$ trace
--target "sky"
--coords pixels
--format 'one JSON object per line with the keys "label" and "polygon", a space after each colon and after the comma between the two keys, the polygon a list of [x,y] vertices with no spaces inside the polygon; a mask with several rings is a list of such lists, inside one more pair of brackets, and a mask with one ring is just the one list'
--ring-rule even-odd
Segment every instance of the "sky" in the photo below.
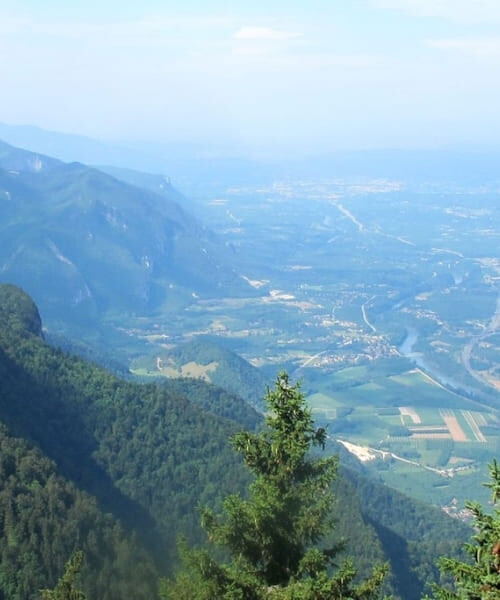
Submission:
{"label": "sky", "polygon": [[145,0],[132,2],[111,0],[0,0],[0,122],[28,125],[105,139],[200,145],[230,155],[311,155],[333,151],[381,148],[436,148],[498,149],[500,137],[500,0],[246,0]]}

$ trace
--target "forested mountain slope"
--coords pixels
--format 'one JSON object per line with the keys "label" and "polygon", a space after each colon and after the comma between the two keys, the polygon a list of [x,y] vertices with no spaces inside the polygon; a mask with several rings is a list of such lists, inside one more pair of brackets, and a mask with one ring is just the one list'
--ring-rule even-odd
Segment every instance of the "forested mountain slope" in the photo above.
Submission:
{"label": "forested mountain slope", "polygon": [[109,513],[105,514],[94,498],[80,489],[70,480],[61,476],[56,464],[43,455],[39,448],[23,439],[14,437],[5,426],[0,425],[0,599],[7,600],[39,598],[38,590],[54,583],[62,571],[67,558],[77,549],[83,549],[85,553],[84,585],[89,597],[105,600],[119,600],[123,598],[150,598],[155,592],[155,579],[158,575],[151,556],[134,536],[121,525],[116,517]]}
{"label": "forested mountain slope", "polygon": [[112,315],[152,313],[157,309],[172,310],[192,299],[192,294],[212,295],[222,289],[236,293],[251,287],[234,272],[231,262],[231,251],[177,203],[178,195],[174,190],[160,195],[128,184],[80,163],[67,164],[51,158],[15,148],[0,141],[0,280],[23,286],[36,300],[47,319],[54,323],[62,323],[65,330],[78,323],[95,328],[94,319]]}
{"label": "forested mountain slope", "polygon": [[[171,392],[162,386],[134,384],[120,380],[103,370],[47,346],[40,336],[40,320],[37,309],[26,295],[13,286],[3,285],[0,290],[0,420],[4,423],[7,446],[20,445],[24,453],[36,452],[44,471],[41,493],[52,472],[57,474],[60,487],[70,486],[71,492],[65,501],[71,510],[80,502],[78,494],[92,495],[96,500],[85,501],[96,514],[82,529],[78,521],[72,525],[66,523],[64,511],[45,510],[51,531],[60,531],[67,536],[54,544],[59,549],[48,568],[40,568],[47,581],[38,578],[36,585],[50,583],[76,544],[88,550],[87,536],[105,536],[99,529],[100,511],[112,514],[111,525],[119,520],[127,533],[135,538],[124,555],[146,548],[154,556],[157,574],[171,568],[177,535],[182,532],[194,541],[199,537],[196,508],[199,503],[216,504],[224,494],[244,486],[246,476],[228,445],[228,436],[238,428],[235,423],[206,412],[179,393]],[[30,556],[32,562],[45,566],[42,554],[47,535],[42,532],[43,543],[33,545],[29,530],[22,530],[29,538],[11,547],[12,560],[4,564],[5,572],[0,580],[0,589],[16,589],[22,598],[27,597],[16,588],[16,566]],[[14,464],[10,467],[16,484],[4,490],[2,512],[7,515],[10,505],[18,506],[24,519],[37,522],[35,502],[25,496],[22,486],[27,483]],[[130,577],[152,567],[147,560],[138,563]],[[121,535],[118,531],[112,545],[112,553],[117,553]],[[144,597],[136,592],[109,597],[133,598]],[[99,572],[106,567],[104,544]],[[44,507],[46,503],[42,497],[36,501]],[[10,535],[6,523],[3,535]],[[94,520],[98,531],[92,533]],[[6,592],[8,598],[17,597]]]}
{"label": "forested mountain slope", "polygon": [[[345,498],[352,497],[354,502],[359,503],[359,509],[366,523],[371,525],[386,557],[391,562],[391,588],[404,599],[420,599],[430,581],[438,580],[440,576],[436,561],[438,556],[460,554],[461,545],[470,535],[470,528],[456,519],[452,519],[439,509],[412,499],[388,486],[375,482],[358,471],[348,468],[343,468],[339,480],[339,485],[345,485],[345,491],[339,490],[339,495]],[[353,534],[346,530],[345,535],[349,537]]]}
{"label": "forested mountain slope", "polygon": [[[103,599],[150,598],[158,575],[174,569],[176,536],[182,532],[192,542],[201,542],[197,506],[206,504],[217,507],[228,493],[246,489],[249,477],[227,440],[237,429],[258,427],[260,417],[239,398],[201,382],[177,381],[172,384],[138,384],[124,381],[98,367],[48,346],[41,336],[41,321],[36,307],[23,291],[10,285],[0,285],[0,434],[1,440],[0,537],[3,552],[0,573],[0,598],[33,598],[39,588],[53,583],[72,550],[80,546],[88,556],[84,582],[90,598]],[[348,549],[362,571],[376,561],[390,558],[394,568],[393,588],[405,599],[416,599],[436,557],[435,539],[459,537],[460,527],[436,511],[430,520],[425,510],[403,496],[363,479],[344,475],[338,480],[337,533],[350,539]],[[418,539],[429,540],[424,553],[419,553]],[[406,593],[407,582],[411,580],[413,588]]]}

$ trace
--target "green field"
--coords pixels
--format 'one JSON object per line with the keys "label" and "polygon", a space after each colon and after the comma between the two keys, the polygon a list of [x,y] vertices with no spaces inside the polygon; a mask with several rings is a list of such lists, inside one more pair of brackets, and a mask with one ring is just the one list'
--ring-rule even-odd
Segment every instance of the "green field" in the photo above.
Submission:
{"label": "green field", "polygon": [[367,367],[353,367],[340,370],[322,380],[317,392],[323,393],[338,404],[352,406],[361,406],[370,405],[376,407],[404,406],[431,407],[450,407],[477,410],[477,405],[465,397],[448,390],[436,383],[419,370],[415,369],[397,375],[383,376],[374,376],[368,372]]}
{"label": "green field", "polygon": [[[373,377],[373,370],[364,365],[340,370],[323,379],[319,388],[308,396],[308,402],[317,421],[327,423],[332,438],[343,439],[355,444],[392,452],[396,458],[388,465],[386,461],[377,460],[370,464],[370,468],[377,470],[384,481],[418,498],[427,499],[432,498],[435,503],[444,506],[456,498],[462,503],[484,478],[484,463],[491,460],[500,447],[499,438],[493,426],[499,426],[499,417],[494,411],[478,410],[478,405],[442,387],[416,368],[392,375]],[[408,464],[405,460],[419,464]]]}

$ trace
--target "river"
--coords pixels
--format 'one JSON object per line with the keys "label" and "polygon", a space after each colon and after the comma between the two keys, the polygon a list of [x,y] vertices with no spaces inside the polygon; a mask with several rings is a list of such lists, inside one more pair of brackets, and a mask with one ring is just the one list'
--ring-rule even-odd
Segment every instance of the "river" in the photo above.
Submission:
{"label": "river", "polygon": [[407,330],[407,334],[403,342],[398,349],[402,355],[412,360],[417,366],[443,386],[456,393],[464,392],[468,395],[475,397],[482,397],[483,395],[480,391],[466,385],[441,372],[434,366],[425,359],[423,354],[419,352],[414,352],[413,349],[419,337],[419,333],[415,328],[409,327]]}

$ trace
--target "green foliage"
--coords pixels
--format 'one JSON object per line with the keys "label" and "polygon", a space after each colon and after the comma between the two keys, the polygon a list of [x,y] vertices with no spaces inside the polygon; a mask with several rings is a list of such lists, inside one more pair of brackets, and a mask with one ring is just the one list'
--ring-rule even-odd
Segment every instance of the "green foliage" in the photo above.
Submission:
{"label": "green foliage", "polygon": [[465,549],[471,560],[466,562],[444,557],[440,561],[440,568],[443,573],[453,576],[454,581],[453,586],[441,587],[437,585],[433,585],[433,597],[437,600],[498,600],[500,596],[500,467],[496,459],[489,466],[491,482],[484,484],[492,490],[493,514],[487,514],[478,502],[468,502],[466,505],[473,515],[475,532],[471,541],[465,545]]}
{"label": "green foliage", "polygon": [[52,590],[42,590],[41,595],[42,600],[85,600],[85,595],[77,586],[77,582],[82,566],[84,556],[82,551],[77,551],[71,558],[66,565],[65,573],[63,575],[58,581],[54,589]]}
{"label": "green foliage", "polygon": [[[470,534],[470,528],[456,519],[451,519],[440,509],[409,498],[387,486],[375,482],[370,478],[361,475],[350,469],[345,476],[354,488],[353,499],[359,502],[364,520],[373,527],[382,546],[386,560],[390,560],[391,568],[390,584],[392,592],[405,600],[416,600],[421,598],[428,583],[439,580],[439,571],[435,563],[438,556],[445,553],[458,558],[460,545]],[[342,464],[350,458],[342,455]],[[351,458],[351,464],[355,465]]]}
{"label": "green foliage", "polygon": [[[0,597],[15,600],[34,598],[35,590],[55,584],[56,574],[62,570],[66,558],[74,552],[76,544],[83,549],[87,558],[85,568],[82,573],[82,584],[89,596],[105,600],[117,600],[128,597],[147,599],[153,592],[151,580],[157,572],[142,546],[111,516],[102,513],[95,499],[59,475],[56,465],[24,440],[11,436],[4,426],[0,426]],[[130,595],[124,594],[124,583],[130,590]]]}
{"label": "green foliage", "polygon": [[200,379],[188,378],[173,378],[166,381],[161,385],[171,394],[181,395],[190,399],[205,411],[223,418],[232,420],[249,429],[254,430],[262,424],[262,415],[259,413],[240,397],[222,388],[208,383]]}
{"label": "green foliage", "polygon": [[24,333],[28,332],[35,335],[40,335],[42,330],[40,316],[36,306],[29,296],[16,286],[7,284],[0,286],[0,326],[20,333]]}
{"label": "green foliage", "polygon": [[388,427],[388,432],[391,437],[408,437],[412,435],[410,430],[406,427],[402,425],[392,425]]}
{"label": "green foliage", "polygon": [[350,562],[346,562],[332,576],[329,568],[339,550],[338,545],[322,551],[315,546],[332,527],[330,515],[333,498],[331,487],[336,475],[337,461],[335,457],[319,458],[311,456],[310,451],[314,446],[324,447],[327,432],[321,428],[316,429],[298,384],[291,386],[287,373],[278,375],[275,389],[267,392],[266,401],[269,410],[265,428],[261,433],[241,432],[232,437],[232,444],[236,451],[242,454],[246,465],[255,476],[247,499],[235,493],[224,500],[224,514],[220,517],[206,507],[202,513],[202,523],[210,540],[215,546],[225,548],[231,557],[231,562],[218,563],[207,550],[183,551],[185,570],[170,581],[163,580],[160,595],[165,599],[183,598],[236,600],[283,599],[372,598],[378,597],[378,592],[386,571],[385,567],[375,570],[371,578],[359,584],[354,583],[356,571]]}
{"label": "green foliage", "polygon": [[[202,533],[193,516],[198,501],[217,507],[230,489],[242,489],[248,481],[238,458],[231,451],[227,439],[237,429],[235,423],[208,413],[179,393],[157,385],[140,385],[121,380],[102,369],[50,347],[27,327],[10,327],[11,321],[23,322],[16,314],[17,301],[0,315],[0,419],[8,428],[0,430],[2,442],[0,492],[0,597],[18,600],[30,597],[34,590],[50,586],[77,542],[88,558],[81,578],[88,597],[110,600],[150,598],[157,576],[170,572],[176,537],[182,533],[192,542],[199,541]],[[17,288],[16,295],[21,304],[30,299]],[[222,413],[225,396],[218,394]],[[156,569],[151,562],[150,554],[155,557]]]}

